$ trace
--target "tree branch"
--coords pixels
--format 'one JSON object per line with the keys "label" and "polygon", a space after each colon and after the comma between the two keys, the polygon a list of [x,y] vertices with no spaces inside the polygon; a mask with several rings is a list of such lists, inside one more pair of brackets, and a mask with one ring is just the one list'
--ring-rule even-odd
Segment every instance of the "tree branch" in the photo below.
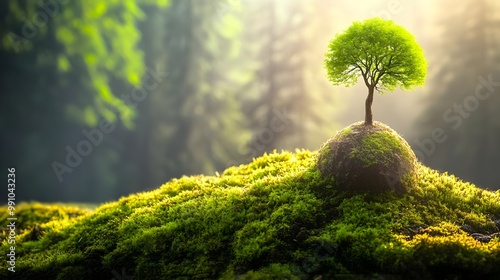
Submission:
{"label": "tree branch", "polygon": [[357,69],[358,69],[359,66],[355,65],[357,66],[355,66],[351,69],[346,72],[343,73],[343,75],[346,75],[352,72]]}

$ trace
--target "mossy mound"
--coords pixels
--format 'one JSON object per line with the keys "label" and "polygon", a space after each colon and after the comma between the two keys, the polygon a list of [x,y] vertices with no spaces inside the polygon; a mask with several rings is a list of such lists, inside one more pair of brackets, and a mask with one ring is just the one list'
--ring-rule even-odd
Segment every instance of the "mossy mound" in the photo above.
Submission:
{"label": "mossy mound", "polygon": [[[398,196],[386,193],[368,197],[364,195],[346,195],[332,187],[333,179],[322,177],[316,165],[318,156],[316,152],[298,151],[269,154],[256,159],[251,164],[228,168],[222,175],[185,177],[168,182],[156,190],[135,194],[101,206],[91,212],[84,211],[77,215],[55,215],[53,220],[48,221],[44,212],[29,210],[33,204],[24,204],[15,209],[18,216],[31,222],[24,222],[18,219],[15,274],[7,270],[7,262],[3,260],[0,271],[0,278],[31,279],[134,279],[389,279],[496,279],[500,274],[500,193],[483,190],[449,175],[418,165],[419,181],[405,196]],[[33,238],[27,238],[36,223],[38,234]],[[8,253],[11,245],[3,241],[1,250]],[[0,207],[0,215],[6,218],[6,206]],[[68,212],[63,206],[43,206],[60,208],[62,213]],[[322,195],[325,189],[331,189],[331,196]]]}
{"label": "mossy mound", "polygon": [[[16,238],[18,242],[31,241],[35,241],[41,238],[44,233],[41,227],[42,224],[44,229],[49,229],[55,227],[59,227],[71,224],[88,214],[92,213],[92,209],[96,206],[81,204],[54,204],[48,205],[35,202],[33,203],[22,203],[15,207],[15,211],[17,235]],[[2,226],[6,226],[10,221],[6,219],[10,217],[6,206],[0,212],[0,221],[8,221]],[[0,234],[0,240],[6,240],[10,232],[4,227]]]}
{"label": "mossy mound", "polygon": [[325,143],[321,148],[319,152],[318,166],[323,176],[332,176],[335,180],[337,187],[355,193],[378,193],[386,191],[393,191],[398,194],[407,193],[408,189],[416,184],[416,168],[417,158],[408,143],[397,133],[386,125],[376,121],[372,126],[364,125],[364,122],[358,122],[340,131]]}

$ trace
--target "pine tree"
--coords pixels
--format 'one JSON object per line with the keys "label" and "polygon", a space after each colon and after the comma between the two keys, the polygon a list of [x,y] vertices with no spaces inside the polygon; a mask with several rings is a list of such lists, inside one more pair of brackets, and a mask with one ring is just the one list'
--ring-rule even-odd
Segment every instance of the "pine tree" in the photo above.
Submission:
{"label": "pine tree", "polygon": [[[419,136],[420,146],[415,146],[425,163],[434,168],[453,173],[464,179],[469,180],[487,188],[498,188],[499,179],[497,170],[500,165],[500,114],[499,108],[500,98],[498,94],[500,87],[493,87],[494,92],[482,85],[491,74],[491,80],[497,83],[500,79],[500,32],[498,28],[500,22],[499,5],[494,1],[482,0],[476,1],[469,0],[457,5],[452,1],[441,1],[439,7],[445,10],[437,14],[445,16],[438,21],[443,33],[436,37],[438,53],[429,64],[433,73],[429,84],[430,88],[427,103],[428,108],[423,114],[419,124],[422,129]],[[447,136],[445,143],[434,143],[435,149],[429,143],[427,148],[422,146],[424,139],[430,139],[434,128],[442,128]],[[475,93],[479,86],[481,91]]]}
{"label": "pine tree", "polygon": [[155,90],[151,97],[151,118],[158,122],[151,137],[150,154],[153,158],[151,166],[155,185],[170,178],[195,173],[212,173],[216,170],[223,170],[228,162],[239,157],[236,151],[238,144],[245,141],[245,132],[242,125],[243,119],[235,93],[234,84],[239,74],[232,60],[238,56],[238,46],[233,42],[239,33],[239,22],[233,13],[219,13],[221,2],[217,0],[204,1],[188,0],[178,0],[172,2],[165,16],[165,24],[162,44],[164,55],[162,62],[169,74],[165,81]]}
{"label": "pine tree", "polygon": [[254,62],[253,67],[255,77],[246,88],[244,107],[253,136],[247,147],[247,161],[256,156],[277,149],[317,148],[322,140],[327,138],[335,126],[331,118],[334,105],[331,101],[331,91],[328,86],[321,63],[325,47],[318,44],[320,38],[314,37],[327,27],[328,23],[315,15],[320,14],[321,1],[315,1],[289,1],[285,3],[273,1],[259,1],[249,4],[250,13],[246,20],[246,51]]}
{"label": "pine tree", "polygon": [[[8,165],[17,167],[23,175],[23,184],[30,187],[19,189],[18,195],[24,200],[34,199],[44,201],[64,200],[97,201],[109,200],[132,191],[124,188],[122,183],[135,180],[133,161],[123,159],[124,148],[120,139],[125,130],[132,128],[134,111],[119,95],[131,86],[140,86],[140,77],[145,71],[141,52],[137,47],[139,32],[136,25],[143,14],[135,0],[107,3],[100,1],[21,1],[7,0],[0,3],[0,17],[3,21],[0,30],[0,58],[2,65],[0,76],[4,98],[1,103],[0,130],[2,134],[1,146],[2,170]],[[115,129],[93,145],[89,154],[69,166],[67,148],[78,150],[77,144],[88,140],[81,130],[91,131],[96,128],[101,120],[113,121]],[[148,0],[149,6],[157,1]]]}

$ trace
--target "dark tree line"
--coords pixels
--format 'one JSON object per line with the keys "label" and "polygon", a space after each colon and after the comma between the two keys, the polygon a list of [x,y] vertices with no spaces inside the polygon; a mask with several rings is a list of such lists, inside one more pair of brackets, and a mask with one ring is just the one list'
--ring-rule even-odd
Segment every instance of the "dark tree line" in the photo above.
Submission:
{"label": "dark tree line", "polygon": [[[209,0],[205,1],[185,0],[159,1],[138,0],[113,4],[72,1],[62,4],[41,4],[36,1],[4,1],[1,5],[1,49],[2,114],[0,119],[2,168],[15,166],[25,187],[18,190],[19,199],[87,201],[110,200],[128,193],[156,187],[170,179],[184,175],[222,171],[229,165],[242,163],[273,149],[303,147],[307,141],[307,126],[324,124],[324,118],[297,103],[306,103],[307,79],[302,70],[307,56],[307,33],[304,29],[305,10],[315,7],[295,0],[291,6],[265,1],[250,4],[237,1]],[[268,18],[261,27],[253,23],[256,16],[245,18],[249,9],[262,9]],[[302,19],[293,22],[282,15],[284,11]],[[266,36],[250,37],[260,31]],[[275,4],[275,9],[265,10]]]}
{"label": "dark tree line", "polygon": [[[190,174],[222,172],[227,166],[248,162],[265,152],[284,149],[306,148],[315,149],[339,127],[334,118],[336,112],[335,91],[328,83],[322,66],[327,42],[335,21],[328,13],[323,0],[306,1],[140,0],[111,3],[79,1],[7,1],[0,2],[0,79],[2,95],[0,122],[1,168],[16,167],[20,186],[16,193],[20,200],[65,201],[106,201],[130,193],[157,187],[170,179]],[[459,121],[450,100],[467,108],[463,102],[477,86],[479,76],[499,81],[498,24],[498,5],[492,1],[467,1],[467,9],[450,13],[439,23],[445,32],[437,48],[441,51],[428,65],[435,65],[429,108],[420,124],[423,140],[437,124],[445,129],[449,140],[443,144],[436,143],[435,152],[426,159],[432,167],[450,171],[487,187],[494,187],[499,178],[495,176],[499,153],[498,90],[466,117],[461,117],[460,128],[452,129]],[[443,113],[450,108],[449,121],[443,120]]]}

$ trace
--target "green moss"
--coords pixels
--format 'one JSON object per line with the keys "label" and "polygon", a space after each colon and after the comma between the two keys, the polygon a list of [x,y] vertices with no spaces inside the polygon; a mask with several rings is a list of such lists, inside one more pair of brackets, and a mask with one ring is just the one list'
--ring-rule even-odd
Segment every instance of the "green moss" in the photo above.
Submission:
{"label": "green moss", "polygon": [[400,153],[407,161],[411,160],[410,151],[412,150],[396,137],[395,137],[393,132],[389,131],[379,131],[374,133],[368,134],[362,139],[362,145],[353,149],[349,155],[350,158],[359,158],[368,166],[376,164],[380,162],[380,160],[387,164],[391,160],[394,153]]}
{"label": "green moss", "polygon": [[[267,154],[249,164],[229,168],[219,176],[197,176],[175,179],[152,191],[135,194],[101,206],[92,211],[58,205],[24,204],[17,213],[39,213],[21,223],[16,251],[19,255],[16,264],[16,279],[110,279],[123,272],[138,279],[296,279],[334,279],[340,275],[393,275],[404,278],[435,277],[459,274],[493,278],[500,275],[500,238],[496,237],[487,243],[478,241],[461,229],[465,224],[479,233],[490,234],[500,231],[496,222],[500,217],[500,191],[493,192],[484,190],[446,174],[418,165],[419,181],[406,195],[399,197],[387,194],[369,197],[363,195],[349,196],[333,187],[333,179],[323,177],[315,166],[319,156],[316,152],[299,151]],[[27,239],[27,231],[37,225],[45,232],[34,239]],[[7,279],[9,273],[3,261],[0,277]],[[6,207],[1,207],[0,214],[6,218]],[[2,251],[7,251],[9,245],[3,240]],[[32,206],[42,212],[31,211]]]}
{"label": "green moss", "polygon": [[235,279],[248,280],[255,280],[278,279],[282,279],[299,280],[302,278],[298,276],[303,274],[299,271],[301,270],[296,267],[290,267],[289,265],[277,264],[270,264],[270,265],[260,269],[256,271],[251,270],[243,274],[237,275],[234,274],[234,271],[230,271],[221,277],[221,280],[231,280]]}
{"label": "green moss", "polygon": [[[57,204],[47,205],[35,202],[31,203],[27,203],[23,202],[16,206],[15,205],[16,229],[16,238],[20,241],[27,242],[39,240],[43,235],[56,233],[62,228],[73,223],[92,212],[92,205]],[[5,227],[10,221],[7,220],[9,214],[6,207],[0,211],[0,218],[3,222],[2,227]],[[0,239],[5,240],[9,232],[6,230],[0,231]]]}
{"label": "green moss", "polygon": [[376,193],[388,191],[393,191],[399,194],[403,194],[416,184],[416,157],[407,142],[396,132],[386,125],[375,121],[373,126],[366,126],[362,121],[353,124],[337,133],[322,146],[319,152],[318,167],[324,176],[335,177],[337,188],[348,190],[353,193]]}
{"label": "green moss", "polygon": [[340,137],[343,138],[347,137],[348,135],[352,133],[353,129],[352,131],[352,127],[348,127],[344,129],[339,133],[341,133]]}

